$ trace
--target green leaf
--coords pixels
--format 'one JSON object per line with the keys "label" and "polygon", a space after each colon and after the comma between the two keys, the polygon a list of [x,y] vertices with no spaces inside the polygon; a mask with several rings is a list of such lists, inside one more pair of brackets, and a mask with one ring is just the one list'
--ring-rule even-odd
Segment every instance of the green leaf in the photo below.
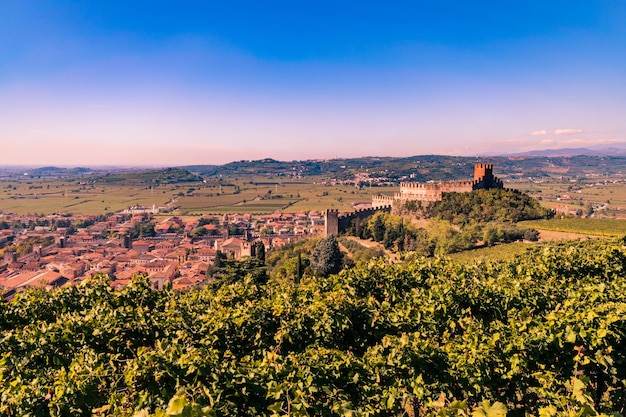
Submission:
{"label": "green leaf", "polygon": [[475,409],[472,414],[473,417],[505,417],[507,413],[507,409],[505,405],[500,402],[495,402],[492,406],[488,400],[482,402],[481,406]]}
{"label": "green leaf", "polygon": [[175,395],[170,401],[167,408],[166,413],[169,415],[182,415],[184,411],[187,404],[187,401],[185,397],[181,395]]}

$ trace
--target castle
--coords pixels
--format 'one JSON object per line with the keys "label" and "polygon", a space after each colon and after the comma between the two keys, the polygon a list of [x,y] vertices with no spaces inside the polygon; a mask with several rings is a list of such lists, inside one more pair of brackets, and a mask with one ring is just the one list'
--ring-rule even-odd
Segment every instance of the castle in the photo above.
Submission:
{"label": "castle", "polygon": [[479,163],[474,165],[474,179],[461,181],[448,181],[436,183],[415,183],[404,182],[400,184],[400,191],[396,192],[394,196],[378,195],[372,196],[372,208],[374,209],[392,206],[398,202],[413,201],[430,202],[441,201],[444,193],[459,192],[470,192],[475,190],[484,189],[503,188],[503,182],[493,175],[493,164],[485,164]]}

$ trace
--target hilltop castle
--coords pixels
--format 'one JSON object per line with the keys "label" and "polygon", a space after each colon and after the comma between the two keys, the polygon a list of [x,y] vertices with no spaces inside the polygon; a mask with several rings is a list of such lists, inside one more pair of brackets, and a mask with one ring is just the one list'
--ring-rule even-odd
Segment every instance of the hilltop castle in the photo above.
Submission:
{"label": "hilltop castle", "polygon": [[474,165],[474,179],[461,181],[447,181],[436,183],[430,183],[404,182],[400,184],[400,191],[396,192],[394,196],[378,195],[372,196],[372,209],[381,208],[391,206],[399,202],[412,201],[433,202],[442,200],[443,193],[460,192],[470,192],[475,190],[484,189],[503,188],[503,182],[493,175],[493,164],[484,164],[480,163]]}

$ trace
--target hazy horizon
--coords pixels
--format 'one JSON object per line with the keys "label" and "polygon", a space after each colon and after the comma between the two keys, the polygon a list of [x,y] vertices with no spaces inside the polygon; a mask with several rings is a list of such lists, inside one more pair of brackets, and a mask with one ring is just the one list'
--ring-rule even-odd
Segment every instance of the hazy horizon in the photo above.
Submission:
{"label": "hazy horizon", "polygon": [[79,5],[66,0],[29,0],[0,4],[4,22],[0,30],[0,165],[63,166],[177,166],[272,158],[285,161],[373,156],[403,156],[432,154],[470,156],[488,153],[511,153],[545,149],[626,145],[626,5],[621,2],[525,2],[519,5],[496,2],[396,2],[383,4],[359,2],[301,4],[283,1],[266,4],[242,1],[208,5],[203,2],[180,1],[173,7],[167,2],[98,2]]}

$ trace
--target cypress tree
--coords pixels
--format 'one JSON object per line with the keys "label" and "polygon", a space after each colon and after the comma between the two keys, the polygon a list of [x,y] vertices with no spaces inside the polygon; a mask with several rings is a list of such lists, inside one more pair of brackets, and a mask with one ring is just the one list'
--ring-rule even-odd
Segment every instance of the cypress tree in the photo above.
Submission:
{"label": "cypress tree", "polygon": [[318,242],[314,249],[311,259],[311,267],[315,273],[323,276],[327,276],[333,274],[338,273],[342,268],[343,255],[340,250],[334,235],[329,235]]}
{"label": "cypress tree", "polygon": [[265,263],[265,255],[266,253],[264,243],[260,240],[259,240],[255,242],[255,255],[258,260],[263,264]]}

